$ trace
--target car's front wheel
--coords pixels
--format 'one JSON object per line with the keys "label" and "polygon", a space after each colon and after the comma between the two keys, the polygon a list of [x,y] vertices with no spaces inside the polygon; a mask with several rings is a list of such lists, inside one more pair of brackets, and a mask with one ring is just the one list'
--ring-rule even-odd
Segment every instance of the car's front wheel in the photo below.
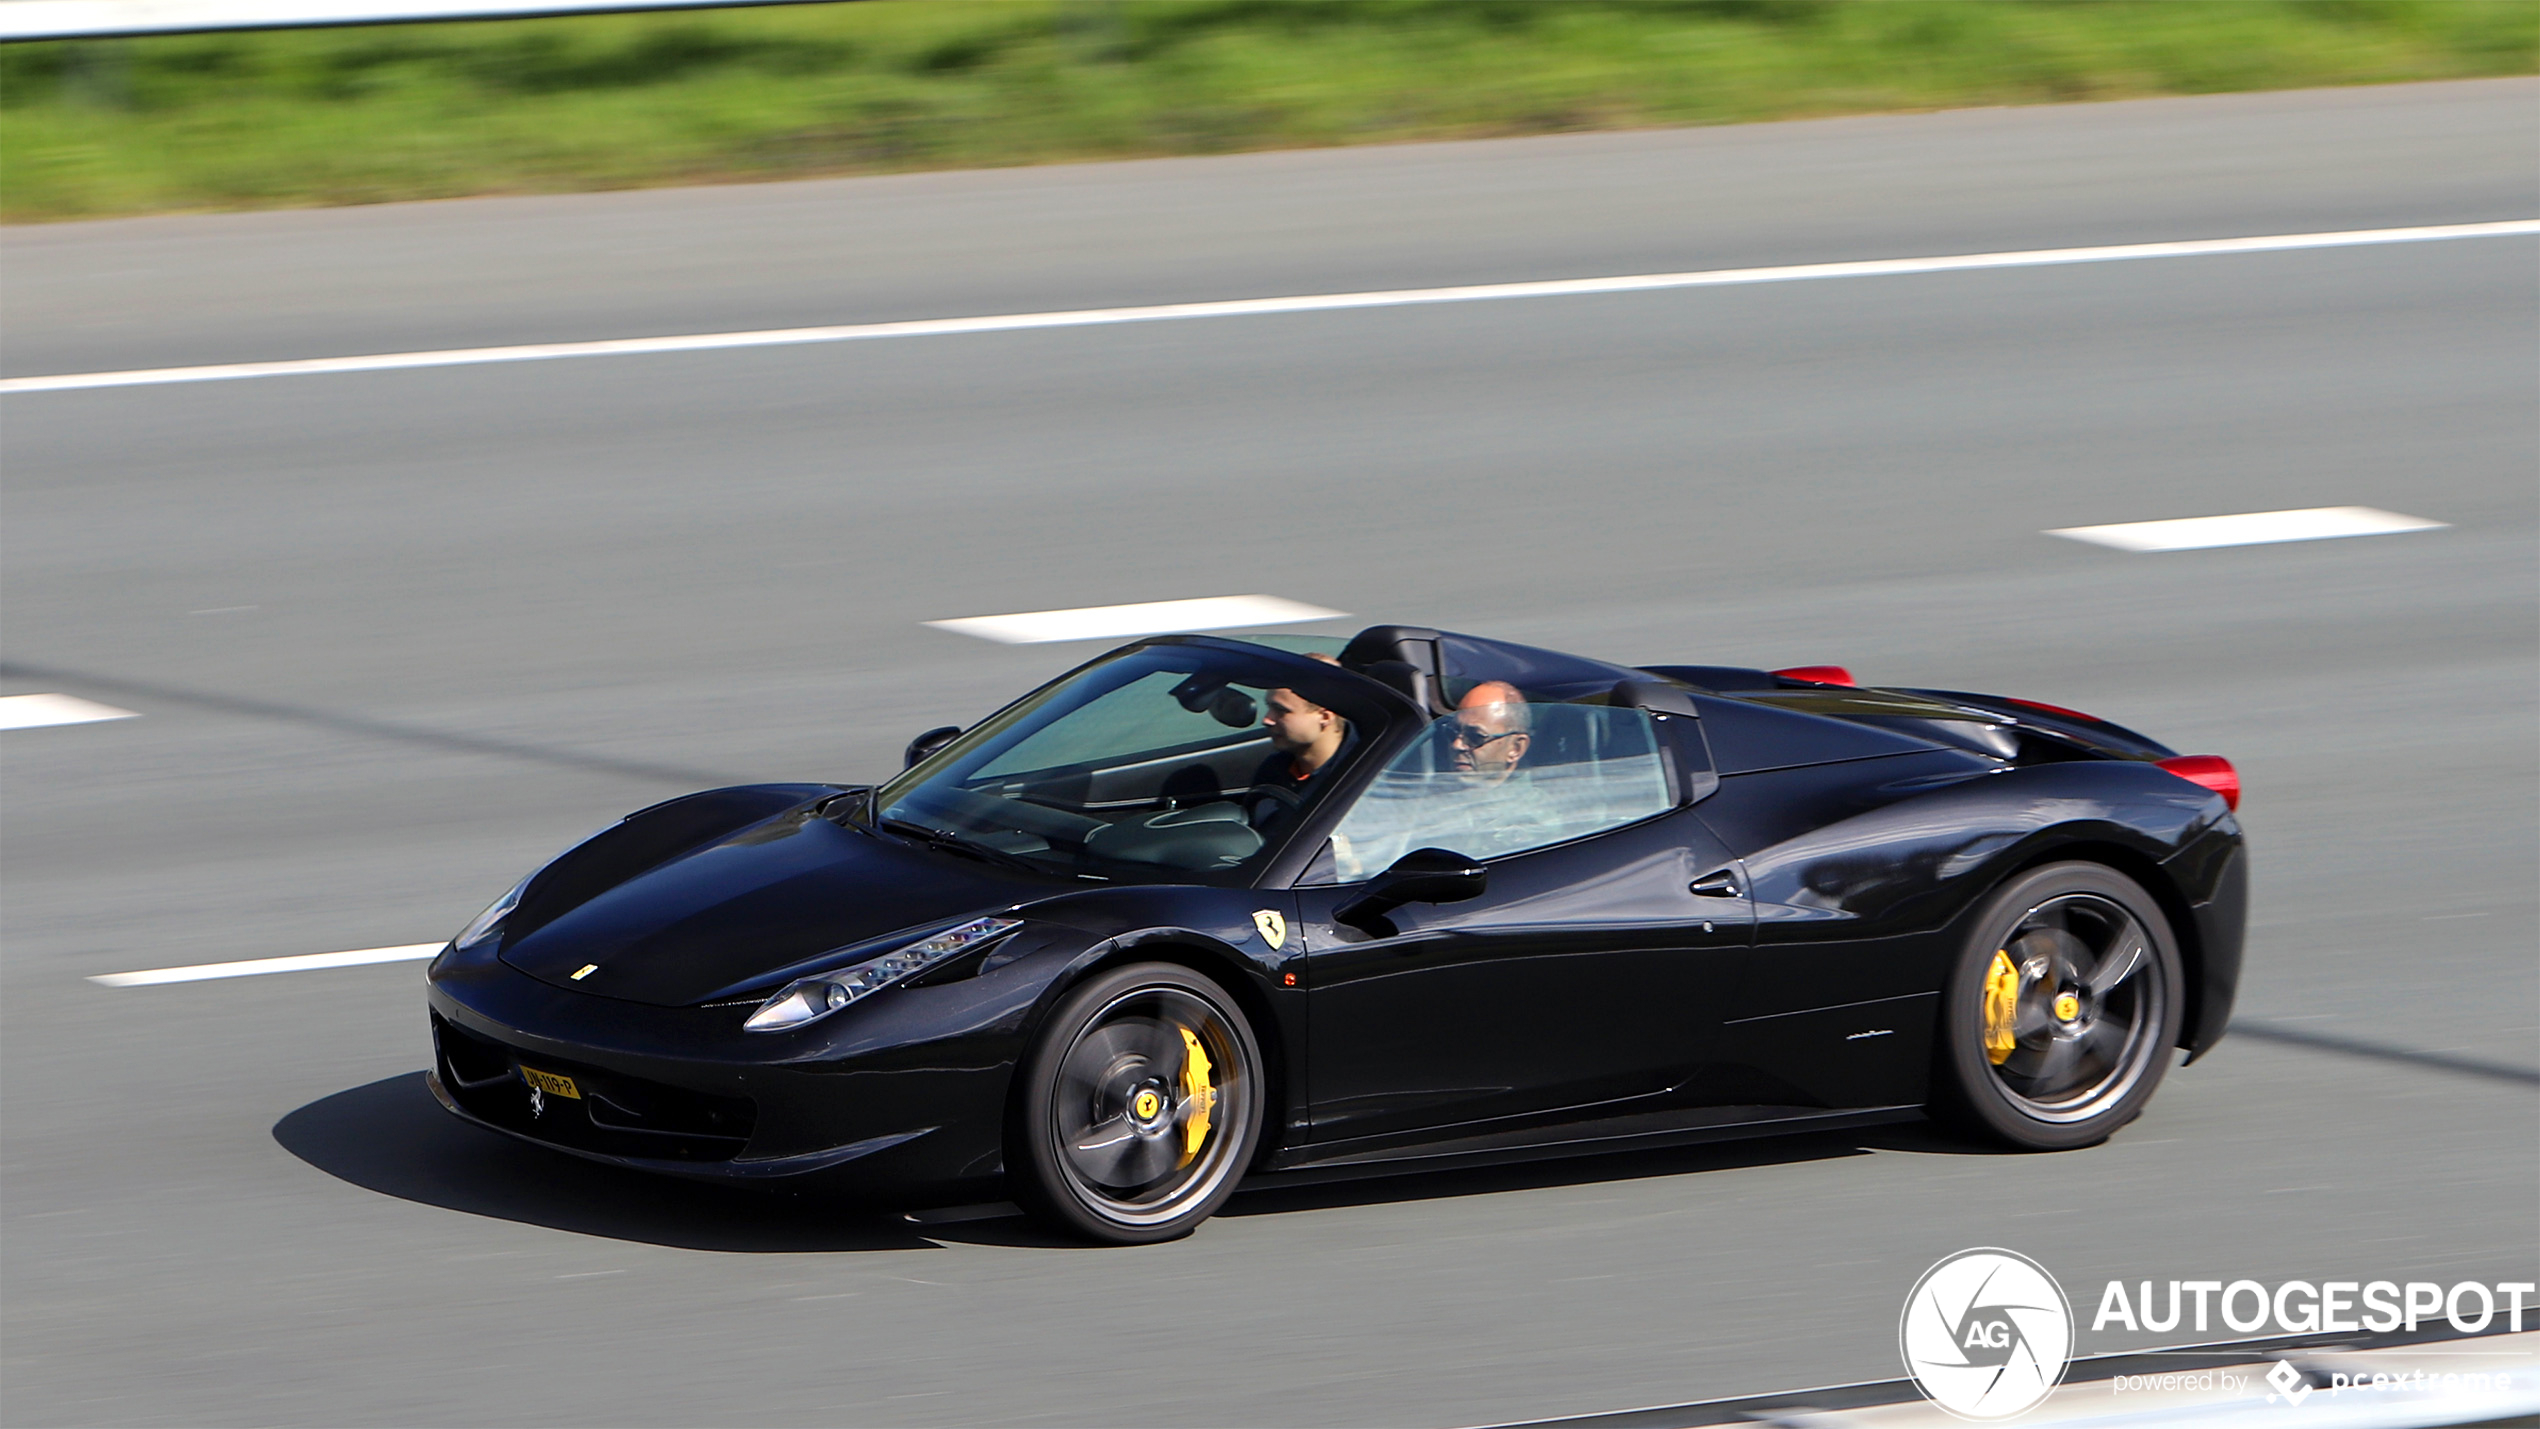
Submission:
{"label": "car's front wheel", "polygon": [[1115,1244],[1149,1243],[1186,1234],[1231,1196],[1257,1144],[1263,1109],[1262,1059],[1253,1033],[1234,1000],[1212,981],[1179,965],[1150,963],[1112,969],[1076,988],[1050,1017],[1023,1071],[1009,1150],[1017,1198],[1052,1227]]}
{"label": "car's front wheel", "polygon": [[1991,899],[1976,919],[1943,998],[1933,1111],[1964,1128],[2032,1150],[2065,1149],[2096,1144],[2139,1115],[2167,1067],[2181,1027],[2183,981],[2177,945],[2159,904],[2135,882],[2102,865],[2074,862],[2043,866],[2015,878]]}

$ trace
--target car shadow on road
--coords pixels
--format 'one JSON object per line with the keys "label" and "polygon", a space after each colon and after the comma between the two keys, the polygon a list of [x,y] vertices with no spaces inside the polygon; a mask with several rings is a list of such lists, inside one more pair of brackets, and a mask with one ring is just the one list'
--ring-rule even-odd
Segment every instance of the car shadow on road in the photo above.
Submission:
{"label": "car shadow on road", "polygon": [[936,1248],[933,1242],[901,1216],[847,1207],[823,1197],[697,1183],[617,1169],[531,1146],[462,1123],[440,1107],[417,1071],[342,1091],[301,1107],[276,1122],[271,1135],[286,1151],[323,1172],[380,1194],[468,1213],[582,1234],[686,1249],[746,1253],[804,1253]]}
{"label": "car shadow on road", "polygon": [[[613,1168],[524,1144],[466,1124],[444,1112],[416,1071],[336,1093],[289,1112],[271,1131],[278,1145],[316,1169],[379,1194],[467,1213],[580,1234],[687,1249],[740,1253],[825,1253],[939,1248],[945,1242],[1036,1249],[1092,1249],[1082,1242],[1049,1234],[1007,1205],[905,1215],[857,1207],[826,1196],[699,1183]],[[1882,1151],[1984,1156],[1990,1150],[1919,1122],[1466,1169],[1377,1176],[1306,1184],[1268,1184],[1237,1193],[1218,1215],[1248,1217],[1621,1182],[1870,1155]]]}
{"label": "car shadow on road", "polygon": [[[1362,1176],[1346,1180],[1260,1185],[1237,1192],[1216,1214],[1222,1218],[1275,1216],[1304,1211],[1397,1204],[1573,1186],[1586,1186],[1870,1155],[1884,1151],[1962,1156],[1995,1154],[1997,1149],[1952,1136],[1926,1123],[1914,1122],[1845,1130],[1720,1142],[1658,1150],[1599,1154],[1459,1170]],[[925,1227],[935,1240],[1017,1247],[1072,1246],[1078,1243],[1049,1236],[1014,1212],[1000,1217],[982,1213],[971,1219]]]}
{"label": "car shadow on road", "polygon": [[1225,1216],[1251,1216],[1621,1182],[1872,1155],[1883,1150],[1955,1155],[1986,1155],[1992,1149],[1950,1135],[1926,1123],[1915,1122],[1842,1130],[1716,1142],[1656,1150],[1608,1153],[1450,1171],[1399,1174],[1297,1185],[1270,1185],[1240,1192],[1218,1214]]}

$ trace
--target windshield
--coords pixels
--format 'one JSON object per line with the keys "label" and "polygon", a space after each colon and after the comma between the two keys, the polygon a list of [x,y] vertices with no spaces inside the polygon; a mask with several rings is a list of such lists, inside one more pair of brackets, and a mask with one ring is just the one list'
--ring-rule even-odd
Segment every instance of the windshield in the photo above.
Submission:
{"label": "windshield", "polygon": [[875,793],[871,812],[881,828],[980,854],[1095,879],[1234,881],[1247,877],[1294,832],[1376,731],[1361,726],[1383,714],[1356,677],[1297,657],[1218,644],[1162,644],[1137,648],[1077,671],[1001,712]]}

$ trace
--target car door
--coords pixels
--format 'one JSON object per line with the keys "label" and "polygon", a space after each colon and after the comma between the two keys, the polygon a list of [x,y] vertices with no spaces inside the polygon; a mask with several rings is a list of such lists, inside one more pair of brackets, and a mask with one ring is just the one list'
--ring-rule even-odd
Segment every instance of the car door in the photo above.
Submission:
{"label": "car door", "polygon": [[[1565,1118],[1599,1106],[1618,1113],[1684,1084],[1701,1068],[1736,983],[1752,925],[1741,882],[1710,880],[1734,862],[1685,804],[1690,781],[1667,721],[1637,709],[1557,705],[1534,711],[1528,760],[1530,812],[1504,801],[1477,820],[1469,802],[1486,793],[1438,759],[1439,734],[1400,755],[1342,821],[1328,862],[1295,891],[1307,950],[1312,1138],[1317,1143],[1429,1133],[1476,1122]],[[1464,902],[1403,905],[1372,928],[1341,917],[1385,864],[1412,848],[1440,847],[1482,859],[1490,871],[1485,892]]]}

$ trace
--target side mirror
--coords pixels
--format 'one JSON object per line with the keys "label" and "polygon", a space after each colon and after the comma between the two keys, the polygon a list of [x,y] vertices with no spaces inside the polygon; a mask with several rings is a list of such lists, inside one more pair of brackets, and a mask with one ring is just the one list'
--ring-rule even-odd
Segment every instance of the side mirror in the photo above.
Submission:
{"label": "side mirror", "polygon": [[1398,932],[1387,914],[1408,903],[1450,903],[1471,899],[1486,891],[1489,869],[1467,855],[1435,848],[1422,848],[1405,854],[1373,881],[1365,894],[1334,912],[1335,920],[1385,938]]}
{"label": "side mirror", "polygon": [[911,768],[940,751],[961,735],[961,727],[945,726],[928,730],[911,741],[906,748],[904,755],[904,768]]}

